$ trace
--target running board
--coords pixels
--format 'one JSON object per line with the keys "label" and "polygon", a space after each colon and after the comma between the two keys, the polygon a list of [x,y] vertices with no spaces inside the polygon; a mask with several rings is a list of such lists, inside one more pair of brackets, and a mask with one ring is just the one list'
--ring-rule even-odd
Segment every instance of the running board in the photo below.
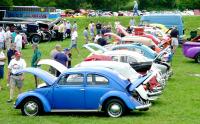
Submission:
{"label": "running board", "polygon": [[80,110],[74,109],[76,110],[68,109],[52,109],[51,112],[99,112],[99,110]]}

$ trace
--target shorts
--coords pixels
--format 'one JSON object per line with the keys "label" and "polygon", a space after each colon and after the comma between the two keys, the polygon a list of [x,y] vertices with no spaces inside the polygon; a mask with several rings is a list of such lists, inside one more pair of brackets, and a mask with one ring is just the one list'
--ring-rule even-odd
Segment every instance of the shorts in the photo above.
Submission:
{"label": "shorts", "polygon": [[0,42],[0,48],[3,49],[4,47],[4,42]]}
{"label": "shorts", "polygon": [[23,81],[21,79],[20,81],[20,76],[16,76],[12,75],[10,77],[10,86],[13,88],[15,88],[15,86],[20,89],[21,89],[23,85]]}
{"label": "shorts", "polygon": [[72,44],[70,48],[70,49],[75,48],[77,48],[77,44]]}
{"label": "shorts", "polygon": [[0,79],[3,79],[4,75],[4,65],[0,65]]}
{"label": "shorts", "polygon": [[171,45],[174,46],[178,46],[179,45],[178,40],[177,38],[172,38],[172,42]]}

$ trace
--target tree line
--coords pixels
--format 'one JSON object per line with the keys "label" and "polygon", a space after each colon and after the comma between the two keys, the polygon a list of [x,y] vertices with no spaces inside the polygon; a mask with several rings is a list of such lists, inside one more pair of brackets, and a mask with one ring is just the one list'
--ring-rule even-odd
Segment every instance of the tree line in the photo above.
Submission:
{"label": "tree line", "polygon": [[[86,9],[93,9],[110,10],[114,11],[123,10],[132,10],[134,4],[134,0],[0,0],[3,2],[0,2],[0,6],[14,6],[12,5],[19,6],[40,6],[44,7],[51,6],[58,8],[65,9],[77,9],[81,8]],[[199,9],[200,7],[200,0],[137,0],[139,5],[139,9],[142,10],[156,10],[177,9],[181,10],[188,9]]]}

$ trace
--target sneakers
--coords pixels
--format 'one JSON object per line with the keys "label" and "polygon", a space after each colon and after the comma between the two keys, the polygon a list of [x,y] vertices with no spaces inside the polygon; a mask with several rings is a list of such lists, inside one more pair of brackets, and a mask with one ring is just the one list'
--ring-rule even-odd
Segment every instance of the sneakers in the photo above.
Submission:
{"label": "sneakers", "polygon": [[7,103],[9,103],[13,101],[14,100],[11,99],[7,100]]}

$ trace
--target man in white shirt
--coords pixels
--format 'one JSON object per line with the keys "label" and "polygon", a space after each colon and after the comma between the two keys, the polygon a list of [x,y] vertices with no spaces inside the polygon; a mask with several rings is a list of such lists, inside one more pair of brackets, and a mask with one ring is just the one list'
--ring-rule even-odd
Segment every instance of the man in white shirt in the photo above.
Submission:
{"label": "man in white shirt", "polygon": [[17,34],[15,38],[14,42],[16,45],[16,50],[20,52],[21,52],[22,46],[22,36],[20,35],[18,30],[17,29],[16,34]]}
{"label": "man in white shirt", "polygon": [[18,89],[19,93],[21,93],[21,89],[22,89],[24,77],[23,74],[14,74],[18,71],[25,68],[26,67],[26,63],[24,59],[21,58],[21,54],[20,52],[16,52],[15,54],[15,58],[11,60],[11,61],[8,66],[8,81],[10,78],[10,99],[6,102],[12,102],[12,101],[14,97],[14,93],[15,89],[16,86]]}
{"label": "man in white shirt", "polygon": [[[4,66],[6,58],[5,54],[4,54],[2,49],[0,47],[0,79],[2,82],[2,80],[4,77]],[[2,88],[1,83],[2,83],[1,81],[0,83],[0,91]]]}
{"label": "man in white shirt", "polygon": [[2,27],[0,27],[0,48],[2,48],[3,50],[4,46],[5,36],[5,33]]}

